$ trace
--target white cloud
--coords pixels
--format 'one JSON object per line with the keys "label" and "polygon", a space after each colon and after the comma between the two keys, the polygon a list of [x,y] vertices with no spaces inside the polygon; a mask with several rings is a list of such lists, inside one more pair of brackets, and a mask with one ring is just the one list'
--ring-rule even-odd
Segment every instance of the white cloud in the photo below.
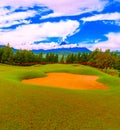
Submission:
{"label": "white cloud", "polygon": [[109,39],[107,41],[99,42],[95,44],[94,44],[89,48],[92,50],[96,49],[97,48],[101,48],[103,50],[110,49],[111,50],[115,50],[113,51],[118,50],[120,50],[120,33],[110,33],[105,36]]}
{"label": "white cloud", "polygon": [[86,22],[87,21],[94,21],[107,20],[120,20],[120,13],[116,12],[114,13],[100,14],[89,17],[85,17],[80,20],[82,20]]}
{"label": "white cloud", "polygon": [[[25,24],[29,24],[30,22],[30,20],[14,20],[16,21],[12,21],[0,23],[0,28],[7,27],[9,27],[13,25]],[[6,30],[5,29],[5,31],[6,31]]]}
{"label": "white cloud", "polygon": [[15,12],[11,14],[7,15],[2,15],[4,16],[0,17],[0,23],[4,22],[5,21],[11,21],[18,20],[25,19],[29,17],[33,17],[36,13],[36,11],[28,11],[26,12]]}
{"label": "white cloud", "polygon": [[53,3],[49,3],[49,2],[46,4],[49,8],[53,10],[54,12],[45,16],[41,17],[44,18],[54,17],[63,16],[69,16],[76,15],[88,12],[95,11],[99,11],[103,10],[105,6],[107,3],[107,1],[96,0],[88,1],[79,0],[79,3],[78,0],[59,0],[61,1],[57,1]]}
{"label": "white cloud", "polygon": [[40,24],[33,24],[23,25],[18,27],[14,30],[10,30],[7,32],[0,32],[0,42],[6,44],[9,42],[11,46],[16,48],[21,48],[21,45],[24,49],[24,46],[34,45],[31,43],[34,43],[36,41],[42,41],[48,39],[46,38],[57,37],[64,37],[64,38],[68,36],[73,35],[77,31],[79,26],[79,22],[78,21],[66,20],[68,21],[52,22],[53,23],[49,22]]}
{"label": "white cloud", "polygon": [[5,8],[1,7],[0,8],[0,16],[3,16],[9,13],[10,12],[12,11]]}
{"label": "white cloud", "polygon": [[32,17],[36,15],[36,11],[31,11],[29,10],[25,12],[12,12],[13,10],[12,8],[10,11],[5,8],[0,8],[0,13],[1,11],[0,16],[0,28],[9,27],[13,25],[25,23],[23,24],[27,24],[31,22],[24,19],[31,17]]}
{"label": "white cloud", "polygon": [[48,7],[51,11],[52,9],[54,13],[53,13],[49,15],[44,17],[48,17],[63,16],[79,14],[92,11],[100,11],[104,9],[104,7],[108,2],[107,0],[101,1],[103,0],[88,0],[90,1],[86,0],[87,1],[79,0],[80,1],[76,0],[51,0],[53,1],[49,0],[30,0],[28,3],[28,0],[3,0],[5,1],[0,1],[0,5],[3,6],[9,5],[15,7],[15,8],[22,7],[28,7],[32,6],[31,7],[35,5],[42,5]]}

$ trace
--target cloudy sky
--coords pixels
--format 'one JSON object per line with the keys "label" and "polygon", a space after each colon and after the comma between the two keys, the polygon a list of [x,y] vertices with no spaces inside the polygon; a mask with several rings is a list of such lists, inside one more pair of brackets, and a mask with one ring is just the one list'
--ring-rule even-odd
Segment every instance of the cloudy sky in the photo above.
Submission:
{"label": "cloudy sky", "polygon": [[[10,42],[10,46],[19,49],[48,49],[53,48],[70,47],[74,47],[78,46],[82,47],[86,47],[92,50],[96,48],[108,49],[115,50],[120,50],[120,0],[0,0],[0,45],[5,45]],[[59,45],[63,40],[64,41],[69,44],[66,45]]]}

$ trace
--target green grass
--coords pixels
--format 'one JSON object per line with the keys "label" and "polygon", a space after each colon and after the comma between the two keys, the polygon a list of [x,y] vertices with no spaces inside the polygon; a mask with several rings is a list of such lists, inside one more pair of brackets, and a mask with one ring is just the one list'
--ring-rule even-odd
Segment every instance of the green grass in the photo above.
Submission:
{"label": "green grass", "polygon": [[[117,76],[111,76],[100,71],[94,68],[89,67],[85,66],[76,67],[76,65],[62,65],[58,64],[44,65],[37,65],[29,67],[12,66],[0,64],[0,130],[119,130],[120,128],[120,80]],[[97,80],[103,83],[110,87],[110,90],[74,90],[55,88],[50,88],[49,86],[45,87],[36,85],[31,85],[20,82],[23,79],[45,76],[45,72],[64,72],[95,75],[101,77]]]}

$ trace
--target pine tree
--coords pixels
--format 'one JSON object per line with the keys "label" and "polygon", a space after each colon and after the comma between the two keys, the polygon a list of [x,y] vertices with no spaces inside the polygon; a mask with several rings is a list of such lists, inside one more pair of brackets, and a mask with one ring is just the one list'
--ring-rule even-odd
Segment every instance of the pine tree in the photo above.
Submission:
{"label": "pine tree", "polygon": [[3,48],[3,53],[2,54],[1,61],[4,63],[12,64],[13,62],[14,52],[13,54],[12,48],[10,48],[9,42],[7,46]]}
{"label": "pine tree", "polygon": [[65,63],[65,61],[64,54],[63,54],[60,60],[60,63]]}

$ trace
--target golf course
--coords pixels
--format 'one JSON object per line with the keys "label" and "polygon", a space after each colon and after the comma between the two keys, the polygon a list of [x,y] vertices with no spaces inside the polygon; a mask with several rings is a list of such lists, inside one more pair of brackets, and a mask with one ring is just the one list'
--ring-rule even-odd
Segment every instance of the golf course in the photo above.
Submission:
{"label": "golf course", "polygon": [[51,64],[41,65],[39,64],[31,66],[16,66],[12,65],[0,64],[0,130],[119,130],[120,128],[120,78],[117,70],[110,70],[114,71],[115,75],[111,75],[103,72],[96,68],[82,65],[78,64]]}

